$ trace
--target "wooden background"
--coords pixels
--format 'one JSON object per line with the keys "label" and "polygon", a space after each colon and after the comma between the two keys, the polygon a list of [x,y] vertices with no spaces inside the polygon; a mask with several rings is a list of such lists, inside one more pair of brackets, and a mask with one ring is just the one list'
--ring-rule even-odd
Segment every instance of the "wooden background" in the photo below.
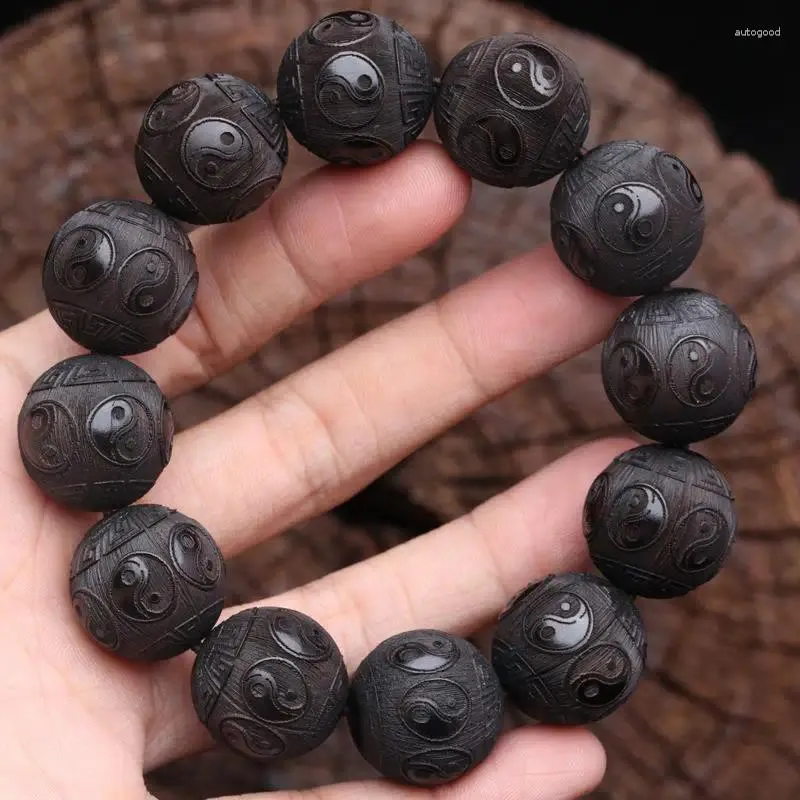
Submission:
{"label": "wooden background", "polygon": [[[491,0],[374,0],[360,5],[397,18],[423,41],[441,66],[470,40],[500,31],[529,30],[571,53],[585,76],[594,102],[589,145],[615,138],[641,137],[677,153],[689,164],[704,188],[708,212],[707,234],[699,259],[683,283],[712,291],[739,310],[758,342],[761,370],[757,397],[732,429],[699,449],[723,468],[737,492],[742,533],[728,567],[715,581],[682,601],[642,603],[651,641],[649,673],[629,705],[597,729],[610,753],[608,776],[595,798],[674,800],[794,800],[800,796],[800,538],[800,416],[798,409],[800,350],[796,321],[800,306],[800,218],[797,207],[777,198],[763,169],[744,156],[723,153],[704,113],[636,59],[600,41],[553,24],[535,13]],[[48,239],[67,216],[100,196],[143,197],[133,167],[132,146],[142,113],[161,89],[183,78],[209,71],[229,71],[273,89],[276,67],[288,41],[311,21],[348,3],[308,0],[88,0],[68,3],[0,40],[0,250],[0,325],[7,326],[43,307],[38,274]],[[232,565],[236,601],[269,595],[370,555],[462,513],[579,443],[623,430],[602,392],[596,350],[511,393],[423,449],[345,507],[293,530]],[[182,427],[202,420],[345,342],[470,278],[494,263],[547,241],[550,185],[510,192],[477,185],[472,205],[458,227],[418,258],[336,299],[299,322],[235,371],[175,403]],[[185,800],[266,787],[295,788],[370,774],[341,730],[321,750],[293,764],[267,770],[215,751],[152,775],[153,790],[159,797]],[[289,180],[315,166],[312,158],[293,146]]]}

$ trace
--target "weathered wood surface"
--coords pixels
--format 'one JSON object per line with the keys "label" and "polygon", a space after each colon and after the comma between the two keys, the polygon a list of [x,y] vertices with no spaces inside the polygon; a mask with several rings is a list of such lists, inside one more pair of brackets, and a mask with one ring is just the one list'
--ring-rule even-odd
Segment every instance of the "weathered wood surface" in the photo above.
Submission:
{"label": "weathered wood surface", "polygon": [[[800,796],[800,605],[799,350],[796,321],[800,306],[800,216],[796,207],[777,198],[764,172],[748,158],[723,152],[703,112],[632,56],[517,7],[483,0],[377,0],[361,4],[397,17],[424,41],[442,64],[467,42],[490,33],[519,29],[537,32],[574,56],[586,77],[594,101],[590,143],[625,137],[645,138],[680,154],[702,182],[709,211],[707,236],[696,266],[684,282],[712,290],[738,309],[758,340],[762,378],[756,399],[733,429],[701,449],[725,469],[739,497],[743,530],[731,564],[715,582],[683,601],[643,604],[651,639],[651,672],[628,707],[599,728],[611,754],[608,776],[597,798],[638,799],[788,800]],[[148,102],[164,87],[186,76],[211,70],[232,72],[272,88],[279,57],[290,38],[316,17],[347,4],[318,0],[102,0],[68,4],[0,40],[0,210],[0,324],[6,326],[42,307],[38,267],[50,236],[67,215],[99,196],[141,196],[130,153],[140,117]],[[270,594],[367,556],[433,523],[460,514],[583,440],[622,429],[601,390],[596,350],[511,393],[410,458],[374,491],[402,497],[397,503],[380,496],[374,508],[391,511],[377,522],[367,496],[344,514],[315,520],[270,543],[233,567],[238,599]],[[338,298],[297,324],[243,366],[176,404],[183,427],[207,417],[321,354],[483,271],[488,265],[546,241],[550,184],[531,191],[507,192],[479,186],[464,221],[438,245],[390,273]],[[165,798],[194,798],[271,786],[299,787],[368,774],[342,732],[317,753],[283,770],[259,770],[216,752],[161,772],[153,783]],[[312,168],[313,160],[293,147],[291,176]]]}

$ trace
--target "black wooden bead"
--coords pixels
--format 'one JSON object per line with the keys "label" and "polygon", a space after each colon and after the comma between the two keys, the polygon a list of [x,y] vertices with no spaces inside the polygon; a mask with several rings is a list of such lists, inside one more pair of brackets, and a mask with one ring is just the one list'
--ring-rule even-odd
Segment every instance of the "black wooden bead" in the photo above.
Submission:
{"label": "black wooden bead", "polygon": [[416,630],[391,637],[380,644],[364,659],[353,677],[347,710],[349,726],[356,746],[367,761],[383,775],[407,784],[434,786],[455,780],[483,761],[490,753],[500,732],[503,714],[502,689],[486,658],[469,642],[436,630]]}
{"label": "black wooden bead", "polygon": [[521,711],[536,720],[549,724],[580,725],[598,721],[620,707],[632,694],[644,669],[646,656],[646,637],[643,623],[630,597],[603,578],[588,574],[571,573],[549,577],[530,586],[513,599],[498,621],[492,644],[492,664],[509,697]]}
{"label": "black wooden bead", "polygon": [[22,460],[29,475],[47,495],[59,503],[78,509],[100,511],[116,509],[136,501],[150,489],[170,459],[174,427],[172,411],[160,389],[145,371],[128,361],[112,356],[90,354],[67,359],[50,368],[37,379],[28,394],[18,417],[18,437]]}
{"label": "black wooden bead", "polygon": [[458,165],[478,181],[501,187],[531,186],[542,183],[565,169],[578,154],[588,132],[590,112],[589,97],[574,61],[551,45],[526,33],[511,33],[481,39],[467,46],[449,64],[443,76],[434,111],[436,128],[444,146]]}
{"label": "black wooden bead", "polygon": [[196,645],[210,633],[225,603],[224,585],[225,567],[223,558],[210,534],[197,522],[176,511],[157,505],[133,505],[111,514],[92,527],[74,553],[70,573],[70,589],[73,606],[83,627],[96,643],[124,658],[140,661],[154,661],[173,657]]}
{"label": "black wooden bead", "polygon": [[197,714],[216,740],[251,760],[262,761],[299,756],[316,748],[331,734],[340,718],[347,699],[347,674],[342,655],[330,635],[313,619],[294,610],[261,607],[239,612],[216,627],[202,645],[193,669],[191,685],[192,700]]}
{"label": "black wooden bead", "polygon": [[365,11],[348,11],[334,13],[322,18],[292,42],[284,56],[278,72],[277,93],[281,114],[289,130],[297,141],[317,156],[332,163],[351,165],[368,165],[383,161],[400,152],[422,132],[430,115],[435,95],[432,68],[425,50],[419,41],[393,20]]}
{"label": "black wooden bead", "polygon": [[704,228],[704,201],[699,185],[687,166],[676,156],[647,143],[636,141],[618,141],[602,144],[590,151],[564,171],[555,188],[551,200],[551,237],[559,257],[574,274],[595,288],[611,295],[632,296],[656,292],[666,287],[689,268],[701,245]]}
{"label": "black wooden bead", "polygon": [[712,437],[730,426],[741,412],[756,388],[757,358],[753,338],[734,311],[714,296],[693,289],[674,289],[640,298],[621,314],[604,345],[602,355],[602,375],[606,392],[613,406],[627,424],[646,437],[666,444],[683,445]]}
{"label": "black wooden bead", "polygon": [[196,225],[228,222],[241,218],[260,207],[272,194],[280,182],[288,156],[286,131],[277,109],[263,92],[252,84],[232,75],[213,73],[179,83],[163,92],[145,114],[136,144],[135,163],[143,187],[156,205],[169,215]]}
{"label": "black wooden bead", "polygon": [[153,206],[130,200],[109,200],[95,203],[71,216],[55,235],[46,254],[43,270],[43,288],[50,311],[59,326],[77,343],[96,352],[117,355],[135,354],[154,348],[182,325],[192,308],[198,285],[196,260],[190,240],[175,221]]}
{"label": "black wooden bead", "polygon": [[644,445],[621,454],[595,479],[587,497],[584,510],[584,530],[593,562],[614,585],[632,594],[655,598],[670,598],[683,595],[714,577],[720,569],[733,544],[737,525],[731,488],[717,468],[701,455],[687,450],[659,445]]}

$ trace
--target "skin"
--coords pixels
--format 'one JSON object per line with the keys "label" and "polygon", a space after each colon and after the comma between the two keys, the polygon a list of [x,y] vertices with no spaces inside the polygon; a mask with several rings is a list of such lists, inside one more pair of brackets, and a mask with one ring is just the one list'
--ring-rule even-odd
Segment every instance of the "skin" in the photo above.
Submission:
{"label": "skin", "polygon": [[[232,409],[177,436],[172,461],[145,502],[164,503],[204,522],[228,557],[344,501],[400,460],[492,399],[601,341],[624,304],[590,290],[566,270],[548,247],[493,268],[477,279],[340,349]],[[0,561],[0,665],[0,768],[4,797],[31,800],[146,800],[145,771],[212,745],[193,712],[188,687],[193,654],[151,666],[129,665],[103,652],[82,632],[71,609],[66,578],[71,553],[96,516],[66,511],[48,500],[27,476],[17,453],[17,413],[33,380],[56,361],[79,352],[45,312],[0,334],[0,503],[4,520],[3,557]],[[469,200],[470,182],[434,143],[417,143],[401,156],[371,170],[325,168],[277,194],[265,208],[236,224],[199,229],[193,236],[202,274],[196,308],[178,334],[151,352],[135,358],[173,398],[241,362],[298,316],[352,285],[379,274],[431,244],[455,223]],[[337,639],[351,670],[380,640],[400,631],[429,626],[465,635],[491,622],[514,592],[547,573],[586,567],[587,557],[580,524],[582,502],[594,476],[633,441],[604,439],[575,451],[465,516],[383,554],[263,602],[295,608],[315,617]],[[410,789],[381,781],[323,787],[306,793],[269,793],[270,800],[482,800],[568,800],[592,791],[604,774],[605,754],[592,733],[536,726],[505,734],[488,760],[458,783],[434,790]]]}

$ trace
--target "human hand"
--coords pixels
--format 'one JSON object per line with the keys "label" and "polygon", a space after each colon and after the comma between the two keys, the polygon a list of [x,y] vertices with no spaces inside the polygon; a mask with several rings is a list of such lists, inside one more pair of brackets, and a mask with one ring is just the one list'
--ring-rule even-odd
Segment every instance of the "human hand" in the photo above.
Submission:
{"label": "human hand", "polygon": [[[177,436],[172,461],[144,502],[163,503],[203,522],[228,558],[348,498],[416,449],[492,399],[600,341],[623,306],[621,300],[600,296],[570,274],[548,247],[508,263],[344,347],[219,416]],[[210,745],[209,736],[194,714],[189,693],[192,653],[156,665],[127,664],[97,648],[81,629],[70,604],[67,577],[72,551],[96,517],[66,510],[49,501],[26,475],[17,450],[16,415],[34,378],[57,361],[80,352],[44,312],[0,334],[0,507],[4,509],[5,536],[0,574],[0,665],[0,719],[3,798],[34,800],[145,800],[143,772]],[[385,270],[435,241],[455,222],[469,198],[469,182],[437,145],[421,142],[386,164],[364,170],[325,168],[275,196],[262,210],[235,224],[199,229],[192,235],[202,274],[195,310],[180,331],[154,351],[135,358],[171,397],[196,388],[250,355],[298,316],[343,290]],[[518,589],[544,574],[581,568],[587,562],[579,516],[590,482],[629,442],[614,439],[583,447],[443,528],[263,603],[299,609],[317,619],[336,639],[351,671],[378,642],[399,631],[429,626],[465,635],[489,623]],[[435,790],[413,789],[382,782],[350,783],[302,793],[269,793],[270,800],[468,800],[567,800],[591,790],[602,777],[605,756],[597,740],[586,731],[535,726],[506,734],[486,761],[459,782]]]}

